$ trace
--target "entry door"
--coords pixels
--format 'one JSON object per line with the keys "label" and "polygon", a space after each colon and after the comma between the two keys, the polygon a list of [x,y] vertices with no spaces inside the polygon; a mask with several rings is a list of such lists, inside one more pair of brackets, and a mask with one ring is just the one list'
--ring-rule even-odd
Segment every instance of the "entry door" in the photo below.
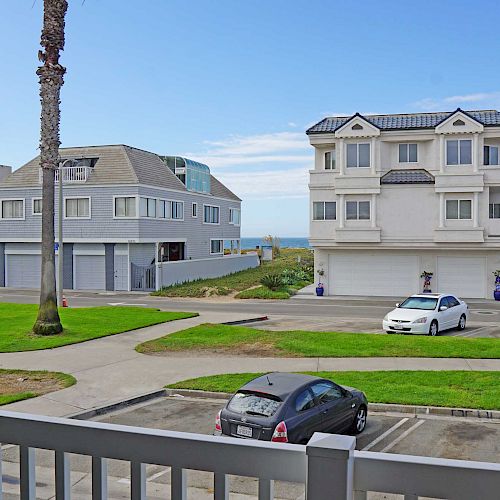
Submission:
{"label": "entry door", "polygon": [[114,259],[114,289],[121,291],[128,291],[128,255],[115,254]]}

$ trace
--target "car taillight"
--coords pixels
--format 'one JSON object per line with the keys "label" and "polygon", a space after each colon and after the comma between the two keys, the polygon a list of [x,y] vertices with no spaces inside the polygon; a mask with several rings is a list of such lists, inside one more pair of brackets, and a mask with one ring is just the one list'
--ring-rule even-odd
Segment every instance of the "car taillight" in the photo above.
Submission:
{"label": "car taillight", "polygon": [[278,423],[273,433],[271,441],[274,442],[281,442],[285,443],[288,442],[287,429],[286,425],[284,421],[280,421],[282,422]]}
{"label": "car taillight", "polygon": [[215,420],[215,431],[220,433],[222,432],[221,421],[221,411],[223,410],[219,410]]}

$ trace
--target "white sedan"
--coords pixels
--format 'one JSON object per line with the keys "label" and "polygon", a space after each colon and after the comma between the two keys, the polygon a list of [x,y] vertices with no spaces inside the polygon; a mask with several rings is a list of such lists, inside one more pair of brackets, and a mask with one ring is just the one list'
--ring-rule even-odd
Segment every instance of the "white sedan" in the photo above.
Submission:
{"label": "white sedan", "polygon": [[468,307],[465,302],[452,295],[444,294],[431,294],[430,293],[413,295],[400,304],[396,304],[396,308],[385,316],[383,323],[383,329],[388,333],[403,333],[426,334],[431,336],[435,336],[441,331],[454,328],[461,330],[465,329],[468,313]]}

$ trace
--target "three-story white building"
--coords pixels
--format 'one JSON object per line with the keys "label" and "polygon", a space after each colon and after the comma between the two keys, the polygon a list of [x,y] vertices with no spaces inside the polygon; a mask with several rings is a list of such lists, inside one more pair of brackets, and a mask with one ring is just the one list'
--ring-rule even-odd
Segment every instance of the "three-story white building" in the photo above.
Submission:
{"label": "three-story white building", "polygon": [[489,298],[493,296],[494,271],[500,268],[500,112],[494,110],[480,111],[465,111],[458,109],[452,112],[338,117],[325,118],[306,131],[315,150],[315,168],[310,173],[310,244],[315,249],[315,269],[324,271],[323,281],[326,295],[403,296],[423,290],[422,272],[434,273],[431,284],[432,291],[450,292],[468,298]]}

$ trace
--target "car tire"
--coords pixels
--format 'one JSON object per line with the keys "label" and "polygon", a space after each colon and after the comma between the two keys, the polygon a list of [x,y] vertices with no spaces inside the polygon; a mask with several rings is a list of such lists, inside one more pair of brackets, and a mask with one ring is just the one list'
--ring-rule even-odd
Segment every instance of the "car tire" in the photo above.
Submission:
{"label": "car tire", "polygon": [[457,329],[461,331],[465,330],[466,326],[466,318],[465,314],[462,314],[459,320],[459,322],[457,328]]}
{"label": "car tire", "polygon": [[429,328],[429,332],[428,335],[431,336],[437,336],[439,332],[439,328],[438,323],[436,320],[433,320]]}
{"label": "car tire", "polygon": [[350,430],[352,434],[360,434],[365,429],[367,420],[367,410],[366,406],[362,405],[358,409],[355,416]]}

